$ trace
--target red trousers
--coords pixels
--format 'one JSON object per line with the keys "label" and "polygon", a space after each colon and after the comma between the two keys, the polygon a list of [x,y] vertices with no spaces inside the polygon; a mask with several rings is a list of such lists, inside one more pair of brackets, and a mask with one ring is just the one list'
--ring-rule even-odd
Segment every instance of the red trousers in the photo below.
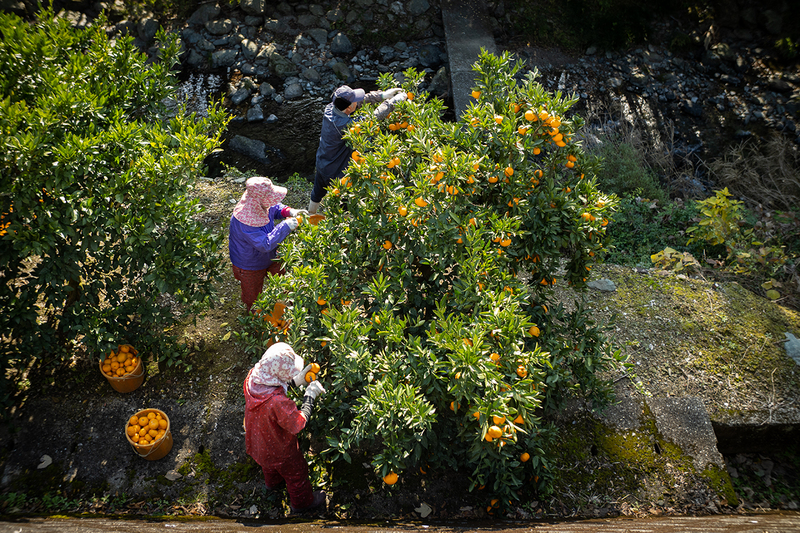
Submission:
{"label": "red trousers", "polygon": [[263,284],[266,274],[275,275],[282,275],[286,273],[282,267],[282,263],[276,260],[272,262],[268,268],[259,270],[245,270],[232,265],[233,277],[240,282],[241,288],[241,300],[250,313],[253,304],[263,289]]}
{"label": "red trousers", "polygon": [[262,467],[265,482],[267,489],[275,489],[285,480],[291,507],[295,509],[303,509],[313,504],[313,493],[309,478],[308,464],[298,447],[295,454],[293,453],[280,463]]}

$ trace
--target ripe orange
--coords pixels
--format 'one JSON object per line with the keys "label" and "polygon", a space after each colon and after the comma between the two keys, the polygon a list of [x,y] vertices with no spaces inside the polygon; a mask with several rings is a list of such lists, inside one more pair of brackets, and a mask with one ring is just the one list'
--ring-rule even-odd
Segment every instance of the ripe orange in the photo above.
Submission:
{"label": "ripe orange", "polygon": [[317,300],[318,305],[325,305],[327,302],[324,298],[320,297]]}
{"label": "ripe orange", "polygon": [[573,168],[574,166],[574,162],[570,161],[566,161],[568,162],[564,165],[568,168]]}
{"label": "ripe orange", "polygon": [[491,425],[487,431],[487,435],[494,439],[495,438],[500,438],[502,435],[502,430],[496,425]]}
{"label": "ripe orange", "polygon": [[480,97],[481,93],[481,92],[477,90],[473,90],[471,93],[471,95],[474,99],[478,99]]}
{"label": "ripe orange", "polygon": [[477,222],[475,218],[474,217],[469,219],[469,224],[476,227],[477,226]]}
{"label": "ripe orange", "polygon": [[498,177],[496,176],[491,176],[488,178],[488,182],[493,184],[498,182]]}
{"label": "ripe orange", "polygon": [[510,166],[509,166],[505,168],[504,173],[507,177],[509,177],[513,176],[514,172],[514,169]]}
{"label": "ripe orange", "polygon": [[387,240],[383,243],[382,247],[387,250],[390,250],[392,247],[392,243],[388,240]]}
{"label": "ripe orange", "polygon": [[527,462],[530,458],[530,454],[526,452],[523,452],[520,456],[521,463],[522,462]]}
{"label": "ripe orange", "polygon": [[417,197],[415,200],[415,204],[419,207],[426,207],[428,204],[427,200],[426,202],[422,197]]}
{"label": "ripe orange", "polygon": [[575,162],[577,162],[577,157],[574,155],[571,154],[567,156],[568,161]]}
{"label": "ripe orange", "polygon": [[477,412],[472,413],[472,416],[476,418],[476,419],[480,419],[480,412],[476,411]]}
{"label": "ripe orange", "polygon": [[494,120],[497,124],[501,124],[503,121],[503,116],[501,115],[496,115],[494,116]]}
{"label": "ripe orange", "polygon": [[316,363],[311,363],[311,366],[310,371],[316,374],[318,374],[320,371],[320,365]]}
{"label": "ripe orange", "polygon": [[407,215],[407,211],[408,212],[406,207],[401,205],[398,209],[398,213],[401,214],[399,215],[404,217]]}
{"label": "ripe orange", "polygon": [[537,326],[533,325],[535,326],[531,326],[528,331],[531,336],[538,337],[540,334],[540,330]]}
{"label": "ripe orange", "polygon": [[390,473],[386,475],[383,479],[383,480],[386,484],[391,485],[395,484],[398,480],[398,476],[395,472],[390,472]]}
{"label": "ripe orange", "polygon": [[536,120],[537,118],[536,114],[531,110],[530,109],[525,112],[524,117],[525,115],[526,120],[531,121],[531,122]]}
{"label": "ripe orange", "polygon": [[410,92],[407,92],[407,98],[409,101],[413,101],[414,97],[415,97],[414,93]]}
{"label": "ripe orange", "polygon": [[510,238],[508,238],[500,241],[500,245],[503,247],[508,247],[511,243],[512,242]]}
{"label": "ripe orange", "polygon": [[506,420],[504,416],[497,415],[493,415],[492,418],[494,424],[498,426],[504,423],[505,421]]}
{"label": "ripe orange", "polygon": [[517,368],[516,372],[519,377],[523,378],[527,376],[527,370],[523,365],[519,365]]}
{"label": "ripe orange", "polygon": [[516,424],[524,424],[524,419],[521,414],[520,416],[518,413],[518,416],[512,421]]}
{"label": "ripe orange", "polygon": [[473,346],[473,343],[471,339],[465,338],[464,337],[463,342],[466,346]]}
{"label": "ripe orange", "polygon": [[316,375],[314,372],[308,371],[305,376],[305,380],[307,383],[311,383],[312,381],[316,380]]}
{"label": "ripe orange", "polygon": [[494,362],[497,363],[500,359],[500,355],[497,353],[493,353],[490,355],[490,359]]}
{"label": "ripe orange", "polygon": [[537,147],[536,146],[533,150],[534,155],[537,155],[541,153],[541,149]]}
{"label": "ripe orange", "polygon": [[454,401],[451,401],[450,404],[450,409],[455,412],[460,408],[458,407],[460,407],[458,403]]}

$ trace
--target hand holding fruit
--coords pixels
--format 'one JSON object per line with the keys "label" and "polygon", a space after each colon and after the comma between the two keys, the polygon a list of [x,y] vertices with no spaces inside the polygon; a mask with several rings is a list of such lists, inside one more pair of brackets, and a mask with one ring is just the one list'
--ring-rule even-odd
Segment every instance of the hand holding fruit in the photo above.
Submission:
{"label": "hand holding fruit", "polygon": [[403,92],[403,89],[399,87],[396,87],[382,92],[382,100],[388,100]]}
{"label": "hand holding fruit", "polygon": [[314,381],[308,385],[305,392],[304,396],[308,396],[315,400],[318,395],[326,393],[326,391],[319,381]]}
{"label": "hand holding fruit", "polygon": [[282,223],[282,224],[286,224],[290,229],[290,231],[294,231],[298,227],[300,223],[298,219],[294,217],[287,217]]}
{"label": "hand holding fruit", "polygon": [[295,375],[292,379],[294,383],[297,387],[305,387],[308,383],[306,380],[306,374],[311,371],[312,364],[308,364],[299,372]]}

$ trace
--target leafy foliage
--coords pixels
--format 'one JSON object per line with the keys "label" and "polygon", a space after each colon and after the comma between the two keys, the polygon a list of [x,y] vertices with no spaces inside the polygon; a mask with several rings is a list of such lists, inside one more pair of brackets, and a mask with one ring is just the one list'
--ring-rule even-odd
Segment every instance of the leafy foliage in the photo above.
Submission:
{"label": "leafy foliage", "polygon": [[[512,58],[483,53],[476,65],[476,100],[457,123],[442,123],[443,104],[416,92],[423,74],[406,70],[404,88],[412,97],[397,106],[386,122],[374,122],[368,105],[346,135],[354,149],[352,163],[327,196],[326,219],[315,226],[306,224],[281,246],[288,275],[269,279],[254,315],[242,319],[240,338],[255,359],[274,340],[285,340],[306,357],[321,362],[321,379],[328,390],[311,430],[327,434],[331,458],[350,460],[352,449],[369,450],[375,472],[381,476],[423,466],[467,472],[472,489],[486,485],[505,502],[519,498],[517,491],[528,486],[547,492],[552,473],[543,446],[551,432],[541,417],[559,408],[570,393],[578,393],[599,404],[609,400],[610,387],[599,375],[619,364],[620,354],[611,350],[602,330],[584,307],[570,313],[550,302],[552,284],[565,282],[584,288],[587,274],[606,241],[605,228],[617,199],[599,192],[593,172],[598,162],[585,156],[573,137],[583,120],[567,115],[575,99],[546,93],[532,74],[519,82]],[[394,80],[386,75],[378,81],[382,88],[390,87]]]}
{"label": "leafy foliage", "polygon": [[180,47],[176,38],[160,34],[160,61],[149,63],[127,37],[111,42],[105,34],[103,20],[89,30],[73,30],[65,20],[54,20],[52,11],[43,11],[40,22],[30,25],[11,14],[0,14],[0,179],[2,224],[0,254],[0,304],[3,308],[1,370],[3,378],[14,365],[28,365],[33,358],[54,363],[83,350],[98,354],[122,341],[134,341],[139,349],[172,361],[182,350],[157,336],[174,322],[173,311],[163,303],[165,294],[186,307],[204,302],[211,293],[213,276],[222,259],[217,252],[221,240],[195,220],[201,206],[186,196],[195,176],[203,170],[203,158],[218,146],[226,119],[216,105],[204,119],[165,107],[164,100],[173,93],[175,81],[170,69],[176,62]]}

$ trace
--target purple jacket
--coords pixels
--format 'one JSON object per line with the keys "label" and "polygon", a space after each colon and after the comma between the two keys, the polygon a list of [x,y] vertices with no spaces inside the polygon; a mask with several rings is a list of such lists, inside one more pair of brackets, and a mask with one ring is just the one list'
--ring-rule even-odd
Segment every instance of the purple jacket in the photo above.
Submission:
{"label": "purple jacket", "polygon": [[244,270],[261,270],[269,267],[277,255],[277,247],[288,235],[291,231],[287,225],[275,225],[275,217],[286,218],[289,214],[289,207],[279,203],[269,208],[269,217],[270,221],[267,225],[259,227],[249,226],[232,217],[230,221],[229,236],[229,255],[232,264]]}
{"label": "purple jacket", "polygon": [[[336,108],[333,103],[329,103],[325,108],[323,116],[319,145],[316,155],[316,170],[324,177],[330,180],[341,177],[350,160],[351,151],[342,138],[349,125],[354,119]],[[363,103],[374,103],[381,102],[381,91],[373,91],[365,95]]]}

